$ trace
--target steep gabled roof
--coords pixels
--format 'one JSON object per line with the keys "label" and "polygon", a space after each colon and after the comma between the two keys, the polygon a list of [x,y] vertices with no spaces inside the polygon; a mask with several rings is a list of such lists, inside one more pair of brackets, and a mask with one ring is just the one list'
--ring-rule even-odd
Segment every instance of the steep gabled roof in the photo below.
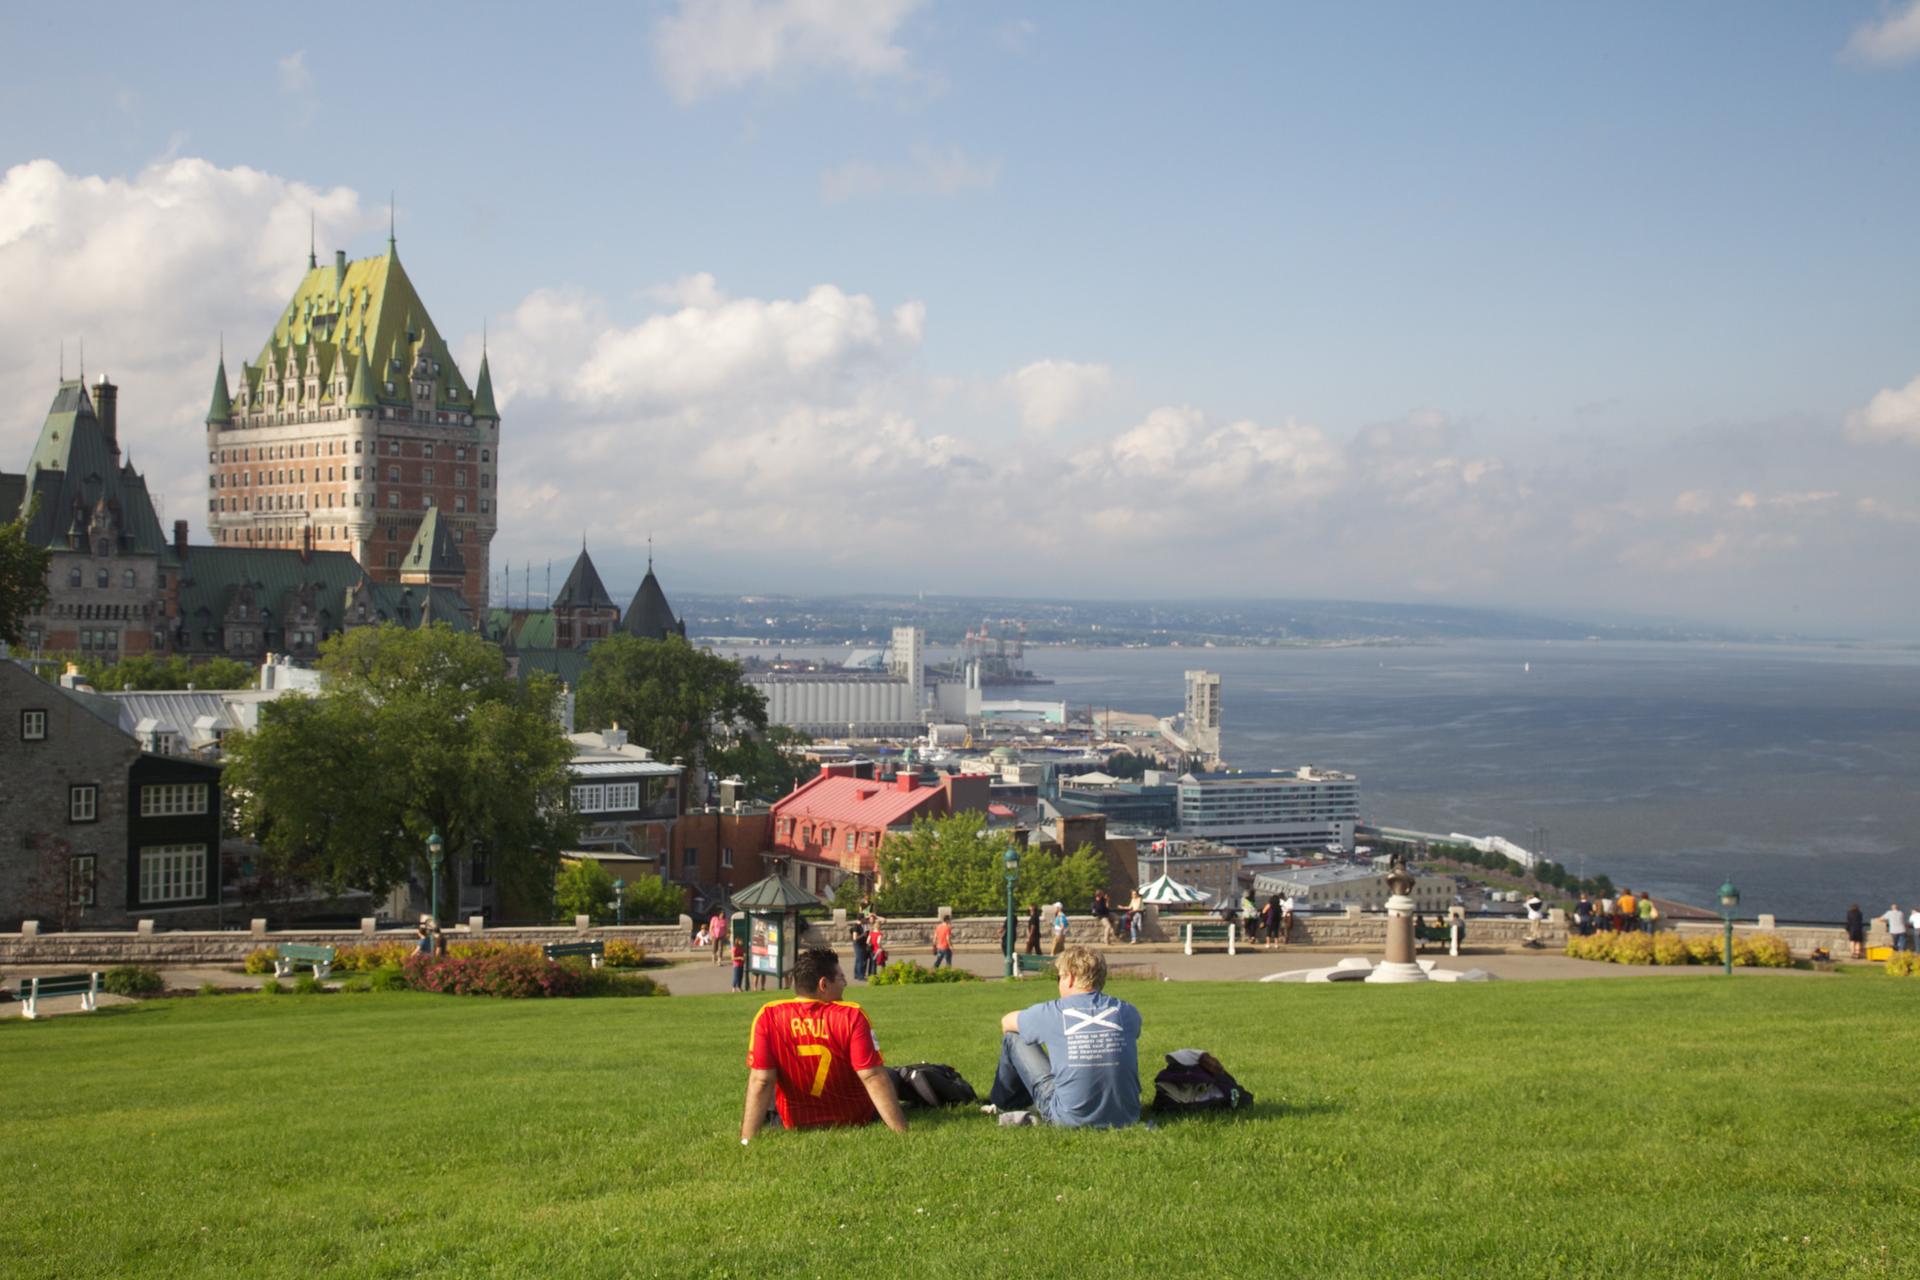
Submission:
{"label": "steep gabled roof", "polygon": [[23,495],[8,519],[38,494],[41,506],[26,535],[38,546],[61,546],[77,521],[84,530],[89,515],[103,504],[115,516],[124,550],[156,554],[169,563],[173,559],[142,475],[120,460],[100,423],[84,386],[78,379],[60,383],[25,472]]}
{"label": "steep gabled roof", "polygon": [[465,572],[465,564],[447,524],[439,519],[439,507],[434,507],[427,510],[414,540],[400,565],[402,574],[418,574],[462,576]]}
{"label": "steep gabled roof", "polygon": [[228,380],[223,355],[219,363],[209,409],[204,421],[209,425],[229,425],[232,420],[232,414]]}
{"label": "steep gabled roof", "polygon": [[620,624],[622,630],[639,637],[650,639],[663,639],[670,635],[685,636],[685,627],[675,616],[650,566],[627,611]]}
{"label": "steep gabled roof", "polygon": [[476,417],[498,419],[499,415],[495,403],[487,355],[483,351],[483,356],[478,372],[471,410]]}
{"label": "steep gabled roof", "polygon": [[618,608],[607,592],[584,546],[553,603],[555,608],[590,609]]}

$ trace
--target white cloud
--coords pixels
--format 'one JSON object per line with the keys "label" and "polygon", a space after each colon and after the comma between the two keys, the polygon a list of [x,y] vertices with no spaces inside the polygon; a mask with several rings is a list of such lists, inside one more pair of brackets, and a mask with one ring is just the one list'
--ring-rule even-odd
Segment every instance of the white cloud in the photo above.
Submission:
{"label": "white cloud", "polygon": [[1113,386],[1112,372],[1108,365],[1044,359],[1033,362],[1006,376],[1003,382],[1018,409],[1022,422],[1031,429],[1048,431],[1074,419]]}
{"label": "white cloud", "polygon": [[975,160],[956,145],[939,150],[923,143],[912,146],[908,161],[898,166],[884,167],[862,160],[852,160],[822,174],[820,181],[820,198],[828,203],[890,195],[951,195],[962,191],[990,189],[997,183],[1000,165],[998,160]]}
{"label": "white cloud", "polygon": [[298,50],[277,60],[279,84],[282,92],[291,95],[302,95],[312,88],[314,81],[312,73],[305,63],[305,50]]}
{"label": "white cloud", "polygon": [[1908,0],[1904,7],[1888,13],[1881,20],[1863,23],[1852,33],[1842,53],[1850,59],[1876,66],[1889,67],[1900,66],[1920,56],[1920,0]]}
{"label": "white cloud", "polygon": [[757,80],[775,78],[790,71],[843,73],[859,80],[902,78],[911,74],[909,54],[897,41],[899,28],[923,0],[682,0],[677,11],[659,19],[654,26],[654,58],[671,94],[683,104]]}
{"label": "white cloud", "polygon": [[333,244],[351,244],[351,236],[378,221],[362,215],[358,195],[347,188],[320,189],[246,167],[223,169],[200,159],[180,159],[147,168],[129,179],[71,175],[49,159],[15,166],[0,176],[0,274],[11,296],[34,304],[0,308],[0,469],[18,469],[30,450],[56,387],[60,342],[66,341],[68,377],[76,372],[76,346],[85,340],[89,380],[108,374],[121,388],[122,442],[155,490],[176,498],[171,513],[201,524],[205,476],[200,422],[208,405],[221,331],[225,331],[229,372],[255,353],[306,267],[310,210]]}
{"label": "white cloud", "polygon": [[1888,442],[1901,442],[1920,445],[1920,377],[1916,377],[1903,388],[1885,389],[1876,394],[1864,407],[1851,413],[1847,420],[1847,434],[1856,441],[1869,443]]}

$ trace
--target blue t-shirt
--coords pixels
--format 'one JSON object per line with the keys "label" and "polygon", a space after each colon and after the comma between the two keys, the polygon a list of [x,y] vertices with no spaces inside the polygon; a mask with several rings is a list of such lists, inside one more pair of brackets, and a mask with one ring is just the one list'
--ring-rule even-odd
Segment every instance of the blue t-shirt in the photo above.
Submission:
{"label": "blue t-shirt", "polygon": [[1063,1126],[1122,1127],[1136,1123],[1140,1116],[1140,1089],[1136,1047],[1142,1024],[1140,1012],[1132,1005],[1102,993],[1079,993],[1026,1008],[1017,1016],[1021,1040],[1046,1046],[1054,1077],[1051,1122]]}

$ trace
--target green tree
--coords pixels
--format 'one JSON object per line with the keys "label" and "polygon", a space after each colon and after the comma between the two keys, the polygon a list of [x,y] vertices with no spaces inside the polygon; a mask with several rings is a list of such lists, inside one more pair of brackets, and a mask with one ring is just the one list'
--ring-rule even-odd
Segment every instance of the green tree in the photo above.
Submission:
{"label": "green tree", "polygon": [[556,879],[554,899],[558,915],[563,921],[582,914],[598,919],[609,914],[614,898],[613,879],[601,863],[590,858],[564,860]]}
{"label": "green tree", "polygon": [[[1004,856],[1010,840],[1006,833],[983,830],[985,817],[978,812],[963,812],[952,816],[917,818],[910,832],[889,835],[876,854],[880,886],[874,897],[876,909],[891,914],[927,915],[943,904],[962,914],[994,914],[1005,909]],[[1072,911],[1085,911],[1091,904],[1092,892],[1106,885],[1107,867],[1103,856],[1085,845],[1066,856],[1039,849],[1022,850],[1015,890],[1016,904],[1061,901]]]}
{"label": "green tree", "polygon": [[1104,769],[1109,775],[1123,779],[1140,780],[1146,771],[1158,767],[1158,762],[1151,757],[1136,754],[1123,750],[1110,757]]}
{"label": "green tree", "polygon": [[771,725],[762,733],[742,732],[732,745],[718,750],[710,761],[712,769],[722,776],[738,776],[744,784],[749,798],[775,801],[790,792],[804,776],[811,776],[812,770],[799,754],[800,749],[813,744],[810,737],[789,726]]}
{"label": "green tree", "polygon": [[51,558],[50,549],[33,545],[27,538],[27,528],[38,507],[37,495],[26,511],[0,526],[0,640],[17,647],[22,641],[25,619],[39,610],[48,598],[47,580]]}
{"label": "green tree", "polygon": [[250,689],[256,681],[253,669],[237,660],[216,657],[196,666],[179,654],[165,659],[150,655],[134,655],[109,664],[90,658],[79,659],[78,664],[88,683],[98,690],[183,690],[189,687],[206,690]]}
{"label": "green tree", "polygon": [[428,834],[439,831],[450,870],[440,878],[451,885],[461,866],[482,853],[504,899],[547,907],[561,849],[575,837],[577,825],[568,805],[570,746],[558,723],[560,686],[541,672],[522,683],[509,676],[499,650],[478,637],[439,624],[416,631],[394,626],[359,628],[325,642],[318,665],[326,684],[320,695],[284,697],[263,706],[258,731],[228,738],[225,779],[239,828],[260,840],[269,872],[382,894],[414,873],[428,883],[425,851]]}
{"label": "green tree", "polygon": [[765,696],[744,682],[741,665],[691,645],[676,635],[659,641],[618,633],[593,645],[578,692],[576,723],[598,727],[625,726],[631,741],[649,750],[660,761],[682,760],[691,768],[698,758],[712,762],[750,731],[764,732],[767,728]]}
{"label": "green tree", "polygon": [[627,884],[623,894],[625,919],[629,922],[653,920],[675,920],[688,909],[687,892],[683,886],[664,881],[655,876],[645,875]]}

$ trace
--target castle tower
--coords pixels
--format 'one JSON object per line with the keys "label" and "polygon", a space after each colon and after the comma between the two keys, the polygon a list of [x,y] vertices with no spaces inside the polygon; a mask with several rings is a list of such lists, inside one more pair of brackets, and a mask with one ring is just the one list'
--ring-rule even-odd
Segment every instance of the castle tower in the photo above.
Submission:
{"label": "castle tower", "polygon": [[555,645],[560,649],[581,648],[610,634],[619,621],[619,609],[606,590],[583,543],[582,550],[564,584],[551,603],[555,624]]}
{"label": "castle tower", "polygon": [[210,479],[208,525],[214,545],[349,551],[376,581],[398,582],[428,514],[436,514],[434,542],[444,539],[464,568],[454,585],[477,614],[487,608],[491,542],[498,526],[499,422],[486,355],[470,390],[400,261],[391,236],[386,254],[350,262],[342,250],[323,266],[311,252],[308,268],[255,360],[243,363],[232,383],[221,358],[206,419]]}

